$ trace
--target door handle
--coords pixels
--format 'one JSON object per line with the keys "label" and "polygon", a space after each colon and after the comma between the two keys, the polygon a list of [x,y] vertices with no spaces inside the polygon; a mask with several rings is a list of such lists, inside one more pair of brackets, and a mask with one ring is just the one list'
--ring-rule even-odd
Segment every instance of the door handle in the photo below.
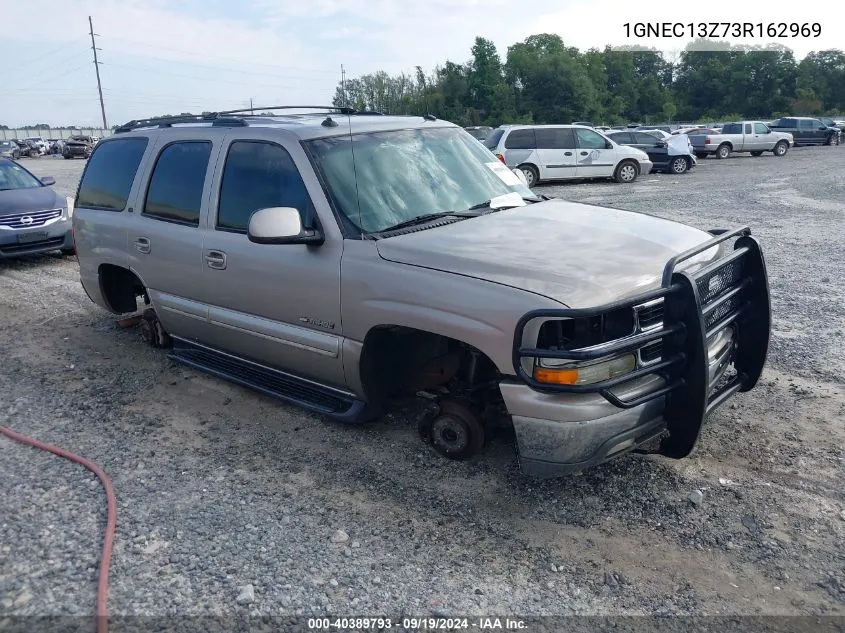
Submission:
{"label": "door handle", "polygon": [[565,152],[564,155],[567,156],[571,156],[574,154],[571,152]]}
{"label": "door handle", "polygon": [[149,238],[143,237],[137,237],[134,243],[136,250],[140,253],[145,254],[149,254],[151,251],[151,246]]}
{"label": "door handle", "polygon": [[587,151],[583,151],[579,153],[581,154],[580,155],[584,156],[588,155],[588,152]]}
{"label": "door handle", "polygon": [[205,253],[205,259],[209,268],[220,270],[225,269],[227,264],[227,257],[224,252],[215,250],[210,250]]}

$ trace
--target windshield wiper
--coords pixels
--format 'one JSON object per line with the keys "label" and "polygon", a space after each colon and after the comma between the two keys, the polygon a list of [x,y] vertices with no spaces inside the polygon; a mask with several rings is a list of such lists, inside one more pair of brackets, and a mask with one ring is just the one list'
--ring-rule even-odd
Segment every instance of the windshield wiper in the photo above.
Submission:
{"label": "windshield wiper", "polygon": [[477,217],[480,213],[456,212],[442,212],[438,213],[425,214],[396,224],[373,233],[377,234],[386,233],[422,224],[436,219],[447,218],[466,218]]}
{"label": "windshield wiper", "polygon": [[[491,208],[491,211],[496,211],[518,207],[524,205],[507,204],[492,206],[497,200],[494,198],[472,206],[467,209],[467,211],[471,211]],[[534,197],[523,197],[520,198],[527,203],[534,203],[542,201],[544,199],[538,196]]]}

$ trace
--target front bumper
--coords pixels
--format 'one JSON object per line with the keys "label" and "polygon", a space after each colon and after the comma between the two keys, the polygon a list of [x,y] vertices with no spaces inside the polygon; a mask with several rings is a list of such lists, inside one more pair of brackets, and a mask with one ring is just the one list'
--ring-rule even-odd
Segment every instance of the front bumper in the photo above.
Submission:
{"label": "front bumper", "polygon": [[[522,471],[539,476],[553,476],[586,468],[634,449],[664,434],[658,453],[675,458],[685,457],[694,449],[704,418],[735,393],[751,390],[759,379],[766,358],[770,331],[770,300],[765,264],[761,249],[747,227],[724,232],[693,249],[674,257],[665,265],[661,288],[597,308],[534,311],[525,315],[517,326],[514,340],[513,361],[518,381],[506,381],[499,386],[514,423]],[[628,336],[589,347],[571,350],[536,348],[527,340],[526,328],[539,320],[591,318],[623,309],[652,305],[662,300],[662,319],[658,324]],[[590,385],[553,385],[537,382],[530,370],[535,358],[581,362],[634,353],[642,360],[642,349],[660,342],[660,355],[628,373]],[[733,251],[693,271],[675,271],[681,263],[730,239],[735,239]]]}
{"label": "front bumper", "polygon": [[0,228],[0,259],[5,259],[60,250],[71,250],[74,246],[73,241],[71,219],[64,217],[68,213],[64,212],[63,217],[52,223],[28,229],[11,229]]}
{"label": "front bumper", "polygon": [[653,161],[640,161],[639,164],[640,174],[649,174],[654,167]]}

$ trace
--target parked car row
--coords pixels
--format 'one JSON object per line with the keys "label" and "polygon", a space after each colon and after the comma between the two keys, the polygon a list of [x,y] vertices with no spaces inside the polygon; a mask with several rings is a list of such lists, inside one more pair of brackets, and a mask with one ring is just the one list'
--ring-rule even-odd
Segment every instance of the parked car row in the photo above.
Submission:
{"label": "parked car row", "polygon": [[530,187],[544,181],[576,179],[609,178],[622,183],[634,182],[641,174],[659,171],[681,174],[694,167],[697,161],[686,136],[660,138],[662,131],[642,132],[637,130],[604,134],[589,126],[573,124],[569,125],[517,125],[503,126],[492,131],[483,143],[509,168],[521,170]]}

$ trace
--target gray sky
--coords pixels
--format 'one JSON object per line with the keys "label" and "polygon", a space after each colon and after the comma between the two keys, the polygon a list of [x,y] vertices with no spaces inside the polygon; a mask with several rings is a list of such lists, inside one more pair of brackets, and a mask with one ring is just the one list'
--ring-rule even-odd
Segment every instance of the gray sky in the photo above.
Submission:
{"label": "gray sky", "polygon": [[[692,37],[681,37],[658,40],[626,36],[626,22],[747,22],[767,26],[785,12],[772,10],[773,3],[748,0],[742,3],[715,0],[702,4],[653,0],[648,4],[615,0],[535,0],[527,4],[510,0],[369,0],[365,2],[332,0],[103,0],[0,0],[4,36],[0,41],[0,59],[5,60],[0,93],[0,122],[12,126],[35,123],[101,125],[87,19],[92,15],[102,63],[100,67],[109,125],[156,114],[247,107],[252,96],[256,105],[330,104],[343,64],[351,77],[381,69],[394,73],[421,66],[428,72],[444,60],[466,61],[476,35],[494,40],[503,58],[508,46],[538,32],[558,33],[567,45],[581,48],[639,44],[677,53]],[[776,41],[791,48],[799,58],[811,51],[842,47],[841,16],[835,15],[828,0],[807,0],[801,4],[800,19],[821,24],[821,37],[727,39],[733,43],[764,44]]]}

